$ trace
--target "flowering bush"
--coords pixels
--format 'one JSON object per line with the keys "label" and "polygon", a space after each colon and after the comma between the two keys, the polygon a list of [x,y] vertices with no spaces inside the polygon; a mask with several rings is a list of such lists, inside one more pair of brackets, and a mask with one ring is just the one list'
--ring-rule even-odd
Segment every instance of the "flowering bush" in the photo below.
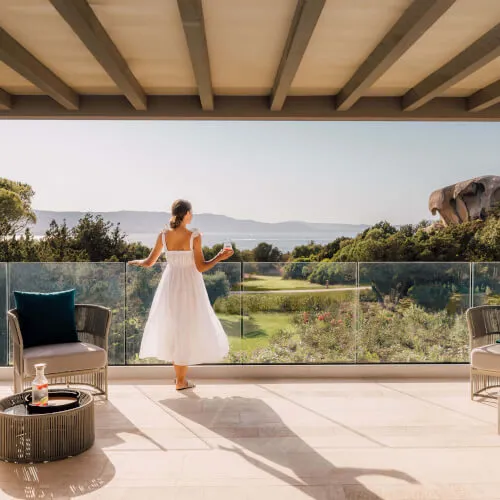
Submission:
{"label": "flowering bush", "polygon": [[288,363],[383,362],[387,363],[402,362],[466,362],[468,358],[468,334],[464,315],[449,314],[447,311],[429,312],[414,304],[405,304],[392,310],[385,309],[376,304],[364,304],[356,316],[351,303],[341,303],[335,311],[327,311],[314,314],[307,312],[296,313],[291,319],[289,326],[270,336],[268,345],[249,352],[234,353],[235,359],[245,363]]}
{"label": "flowering bush", "polygon": [[359,324],[358,361],[365,362],[466,362],[468,358],[468,334],[466,322],[463,315],[448,314],[447,311],[433,312],[426,311],[421,307],[413,304],[405,308],[397,308],[393,311],[382,309],[374,305],[369,305],[360,312]]}

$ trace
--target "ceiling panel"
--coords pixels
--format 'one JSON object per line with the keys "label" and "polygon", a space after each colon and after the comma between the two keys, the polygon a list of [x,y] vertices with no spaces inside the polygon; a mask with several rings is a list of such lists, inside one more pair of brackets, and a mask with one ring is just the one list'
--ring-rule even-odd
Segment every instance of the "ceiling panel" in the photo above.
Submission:
{"label": "ceiling panel", "polygon": [[196,85],[183,28],[176,0],[90,0],[90,4],[102,24],[146,93],[153,94],[196,94]]}
{"label": "ceiling panel", "polygon": [[217,95],[265,95],[271,92],[296,7],[296,0],[203,0],[203,6],[206,23],[206,31],[214,90]]}
{"label": "ceiling panel", "polygon": [[412,0],[379,0],[374,2],[363,0],[328,0],[320,18],[293,83],[291,93],[297,95],[329,95],[337,93],[347,82],[404,12],[410,4]]}
{"label": "ceiling panel", "polygon": [[118,93],[115,85],[98,63],[53,7],[48,0],[0,0],[0,26],[4,29],[39,60],[76,91],[82,93]]}
{"label": "ceiling panel", "polygon": [[430,74],[437,70],[457,55],[500,22],[500,0],[458,0],[386,73],[372,86],[372,93],[378,93],[384,95],[401,95],[416,85]]}
{"label": "ceiling panel", "polygon": [[18,73],[14,72],[11,68],[0,62],[0,88],[12,94],[38,94],[42,92],[39,89],[19,75]]}

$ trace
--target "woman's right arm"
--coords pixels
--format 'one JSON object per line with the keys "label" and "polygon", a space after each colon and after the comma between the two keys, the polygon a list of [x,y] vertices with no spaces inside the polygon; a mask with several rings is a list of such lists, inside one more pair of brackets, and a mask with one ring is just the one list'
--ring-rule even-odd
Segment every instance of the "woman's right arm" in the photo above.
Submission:
{"label": "woman's right arm", "polygon": [[149,268],[153,266],[157,261],[161,254],[163,247],[163,233],[160,233],[157,238],[155,245],[150,254],[146,259],[129,261],[128,264],[132,266],[145,267]]}
{"label": "woman's right arm", "polygon": [[206,261],[204,257],[202,248],[201,235],[194,238],[193,245],[194,257],[197,270],[201,273],[206,272],[213,268],[216,264],[229,258],[235,253],[232,249],[227,249],[223,250],[216,255],[212,260]]}

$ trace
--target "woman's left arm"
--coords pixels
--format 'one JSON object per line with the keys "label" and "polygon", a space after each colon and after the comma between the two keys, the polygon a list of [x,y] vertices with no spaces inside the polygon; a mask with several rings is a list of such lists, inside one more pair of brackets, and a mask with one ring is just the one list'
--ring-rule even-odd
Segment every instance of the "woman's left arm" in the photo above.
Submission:
{"label": "woman's left arm", "polygon": [[208,271],[220,262],[226,260],[231,257],[235,252],[231,249],[224,249],[219,252],[212,260],[206,261],[204,257],[202,248],[201,235],[197,234],[194,238],[193,244],[194,256],[195,263],[197,270],[201,273]]}
{"label": "woman's left arm", "polygon": [[128,264],[132,266],[145,267],[149,268],[153,266],[157,261],[161,254],[163,245],[162,237],[162,233],[160,233],[157,238],[155,245],[150,254],[146,259],[129,261]]}

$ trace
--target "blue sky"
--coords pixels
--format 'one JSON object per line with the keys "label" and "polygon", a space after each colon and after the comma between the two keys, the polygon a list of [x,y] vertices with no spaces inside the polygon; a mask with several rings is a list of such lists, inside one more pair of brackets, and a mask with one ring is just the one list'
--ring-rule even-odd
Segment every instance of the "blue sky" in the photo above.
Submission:
{"label": "blue sky", "polygon": [[500,123],[400,123],[378,122],[234,122],[86,121],[0,121],[0,135],[2,139],[0,176],[30,183],[36,191],[34,207],[39,209],[88,211],[139,210],[167,211],[174,198],[183,197],[192,200],[196,212],[221,214],[264,221],[305,220],[317,222],[372,223],[384,219],[396,224],[415,222],[430,217],[427,208],[428,195],[434,189],[475,176],[500,173]]}

